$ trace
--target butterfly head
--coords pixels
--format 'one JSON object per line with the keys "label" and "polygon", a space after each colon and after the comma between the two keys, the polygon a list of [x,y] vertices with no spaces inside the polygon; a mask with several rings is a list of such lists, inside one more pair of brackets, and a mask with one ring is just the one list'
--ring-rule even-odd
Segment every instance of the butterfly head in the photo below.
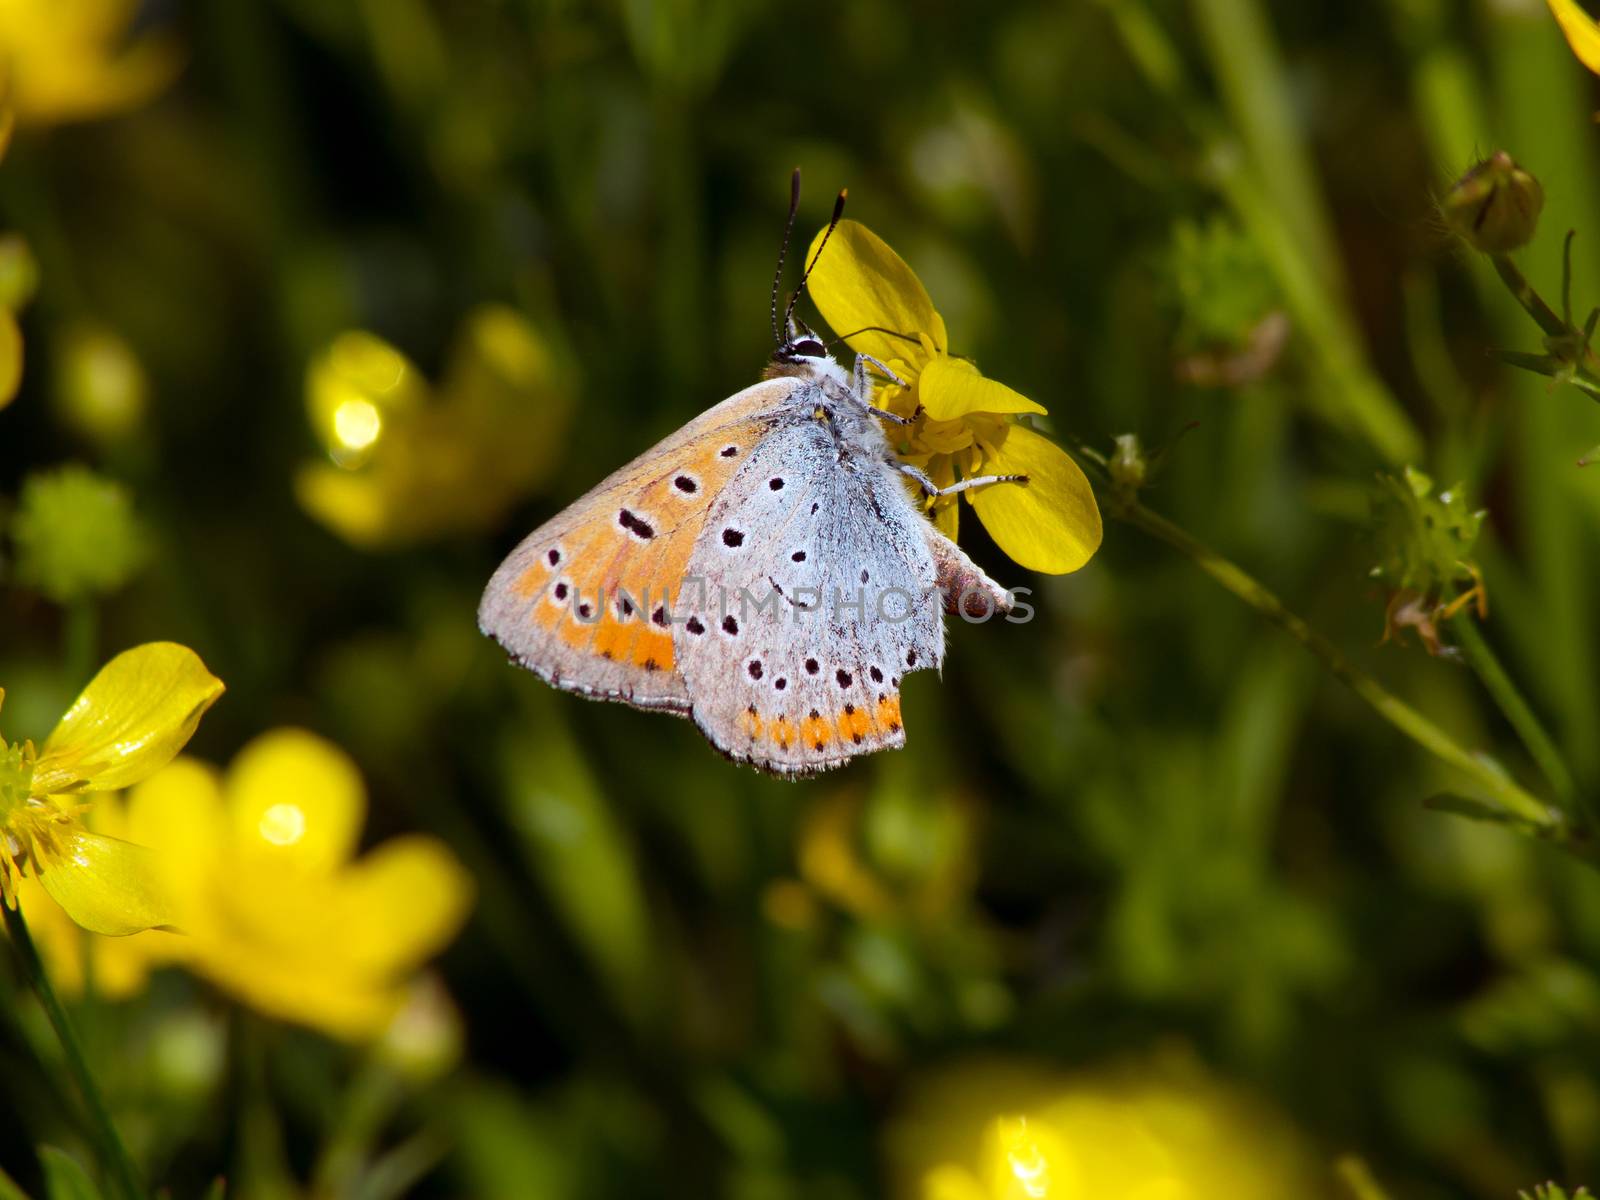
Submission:
{"label": "butterfly head", "polygon": [[764,374],[768,378],[781,376],[824,377],[844,387],[850,387],[850,376],[838,363],[820,337],[804,326],[791,321],[786,338],[778,344]]}
{"label": "butterfly head", "polygon": [[803,365],[809,362],[832,361],[826,346],[820,337],[804,326],[791,321],[789,326],[788,337],[779,344],[773,353],[773,362],[780,363]]}

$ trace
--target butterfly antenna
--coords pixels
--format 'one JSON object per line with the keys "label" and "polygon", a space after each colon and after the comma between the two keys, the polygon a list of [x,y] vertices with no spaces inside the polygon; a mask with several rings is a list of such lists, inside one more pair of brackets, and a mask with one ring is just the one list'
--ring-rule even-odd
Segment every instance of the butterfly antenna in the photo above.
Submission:
{"label": "butterfly antenna", "polygon": [[891,337],[900,339],[912,344],[918,344],[919,340],[915,335],[875,325],[869,325],[835,337],[824,344],[830,347],[837,344],[846,342],[862,333],[869,332],[876,332]]}
{"label": "butterfly antenna", "polygon": [[786,327],[798,301],[804,293],[807,281],[830,237],[841,220],[847,197],[847,189],[841,189],[836,199],[831,219],[820,244],[805,269],[796,290],[785,311],[783,323]]}
{"label": "butterfly antenna", "polygon": [[775,346],[781,349],[784,343],[780,330],[778,315],[778,302],[787,249],[795,222],[801,189],[801,171],[797,165],[792,174],[791,183],[791,199],[771,291],[771,320]]}

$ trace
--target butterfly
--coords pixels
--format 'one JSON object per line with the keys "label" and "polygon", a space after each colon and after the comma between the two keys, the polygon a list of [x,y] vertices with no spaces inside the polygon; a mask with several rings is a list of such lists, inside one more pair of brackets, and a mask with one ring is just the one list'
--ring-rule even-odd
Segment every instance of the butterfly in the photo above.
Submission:
{"label": "butterfly", "polygon": [[[885,429],[908,420],[874,406],[869,366],[893,378],[884,364],[860,355],[848,372],[792,313],[810,272],[808,266],[779,327],[778,283],[799,197],[797,170],[771,306],[776,349],[760,381],[717,404],[610,476],[522,541],[492,576],[479,607],[479,625],[522,665],[560,689],[687,717],[727,757],[771,773],[795,777],[835,768],[860,755],[906,743],[899,692],[905,675],[943,664],[946,611],[1009,612],[1012,598],[930,522],[905,482],[910,477],[928,496],[1024,479],[1015,475],[972,478],[943,489],[894,454]],[[841,191],[828,232],[840,221],[845,194]]]}

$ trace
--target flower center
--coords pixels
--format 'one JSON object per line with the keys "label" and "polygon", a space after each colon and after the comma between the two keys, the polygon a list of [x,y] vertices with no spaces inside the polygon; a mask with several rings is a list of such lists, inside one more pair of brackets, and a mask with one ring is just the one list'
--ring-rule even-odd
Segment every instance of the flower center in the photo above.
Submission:
{"label": "flower center", "polygon": [[28,812],[35,760],[32,744],[27,742],[9,746],[0,738],[0,902],[14,908],[16,903],[16,886],[31,838],[29,834],[32,823]]}
{"label": "flower center", "polygon": [[9,746],[0,738],[0,837],[5,831],[21,808],[29,799],[34,771],[34,756],[31,743],[22,743]]}

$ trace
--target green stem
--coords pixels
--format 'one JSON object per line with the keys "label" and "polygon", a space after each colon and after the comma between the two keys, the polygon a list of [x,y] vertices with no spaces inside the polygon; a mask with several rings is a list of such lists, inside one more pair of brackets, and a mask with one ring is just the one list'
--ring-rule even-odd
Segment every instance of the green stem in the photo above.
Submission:
{"label": "green stem", "polygon": [[[1464,613],[1454,623],[1457,640],[1471,667],[1538,765],[1559,801],[1569,810],[1577,794],[1574,781],[1556,745],[1513,680],[1500,662],[1471,615]],[[1585,812],[1584,817],[1593,825],[1593,814]]]}
{"label": "green stem", "polygon": [[68,1069],[80,1090],[101,1148],[104,1165],[126,1200],[147,1200],[147,1194],[138,1172],[119,1136],[65,1011],[50,982],[21,912],[0,902],[7,932],[21,962],[24,974],[44,1009],[61,1045]]}
{"label": "green stem", "polygon": [[1500,356],[1512,365],[1556,378],[1563,378],[1592,395],[1600,396],[1600,383],[1593,376],[1600,367],[1600,359],[1584,342],[1582,331],[1575,329],[1569,319],[1556,313],[1539,294],[1507,254],[1489,256],[1497,274],[1512,296],[1545,333],[1548,339],[1559,339],[1575,355],[1581,353],[1582,361],[1568,366],[1563,358],[1554,358],[1550,355],[1504,353]]}
{"label": "green stem", "polygon": [[370,1058],[346,1091],[334,1129],[319,1155],[312,1176],[314,1195],[343,1196],[352,1194],[356,1182],[370,1158],[380,1132],[403,1096],[393,1071],[380,1061]]}
{"label": "green stem", "polygon": [[1542,836],[1570,844],[1570,832],[1562,814],[1518,786],[1484,757],[1467,750],[1431,721],[1349,660],[1341,651],[1283,603],[1276,595],[1232,562],[1135,500],[1118,498],[1108,505],[1108,511],[1185,555],[1214,580],[1298,641],[1389,723],[1434,756],[1472,777],[1507,815],[1528,824]]}
{"label": "green stem", "polygon": [[1569,383],[1593,397],[1600,399],[1600,381],[1589,378],[1584,371],[1574,371],[1559,363],[1547,354],[1537,355],[1513,351],[1501,351],[1498,356],[1504,362],[1519,369],[1542,375],[1557,381]]}
{"label": "green stem", "polygon": [[239,1078],[239,1109],[233,1116],[238,1128],[230,1181],[242,1196],[291,1196],[299,1192],[288,1167],[282,1126],[272,1100],[267,1073],[267,1051],[262,1023],[247,1011],[235,1008],[233,1056]]}
{"label": "green stem", "polygon": [[1567,322],[1552,309],[1537,292],[1508,255],[1504,254],[1491,255],[1491,261],[1497,273],[1512,295],[1528,314],[1549,336],[1556,337],[1564,336],[1570,332]]}

